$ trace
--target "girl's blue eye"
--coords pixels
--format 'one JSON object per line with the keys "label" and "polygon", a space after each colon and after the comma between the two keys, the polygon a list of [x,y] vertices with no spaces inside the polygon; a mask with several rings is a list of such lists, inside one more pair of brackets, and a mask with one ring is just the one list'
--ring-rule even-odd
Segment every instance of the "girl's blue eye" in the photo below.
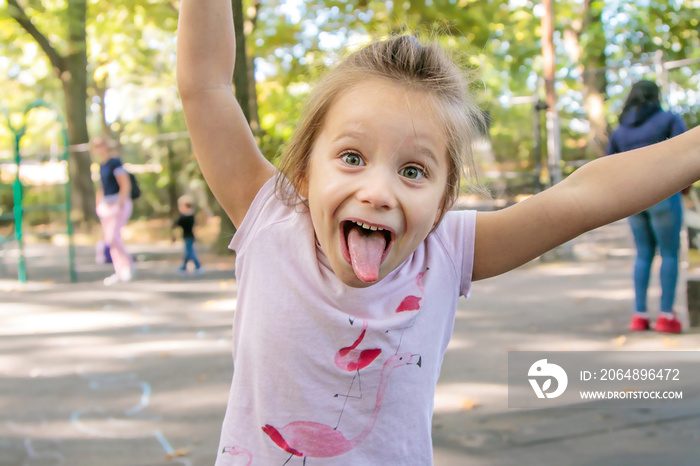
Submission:
{"label": "girl's blue eye", "polygon": [[343,154],[342,153],[341,158],[342,160],[349,165],[356,166],[360,166],[364,165],[364,161],[362,159],[360,155],[354,152],[347,152]]}
{"label": "girl's blue eye", "polygon": [[411,165],[401,169],[399,172],[400,175],[412,180],[416,180],[421,179],[426,176],[425,170],[418,166]]}

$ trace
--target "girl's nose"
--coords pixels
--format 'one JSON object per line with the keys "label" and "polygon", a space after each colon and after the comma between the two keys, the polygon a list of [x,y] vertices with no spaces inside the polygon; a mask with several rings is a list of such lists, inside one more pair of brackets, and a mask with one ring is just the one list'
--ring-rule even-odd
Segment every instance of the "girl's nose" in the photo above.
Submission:
{"label": "girl's nose", "polygon": [[364,175],[361,181],[361,185],[357,195],[359,200],[363,203],[368,204],[377,209],[391,209],[396,207],[397,203],[390,174],[384,172],[379,170],[367,170]]}

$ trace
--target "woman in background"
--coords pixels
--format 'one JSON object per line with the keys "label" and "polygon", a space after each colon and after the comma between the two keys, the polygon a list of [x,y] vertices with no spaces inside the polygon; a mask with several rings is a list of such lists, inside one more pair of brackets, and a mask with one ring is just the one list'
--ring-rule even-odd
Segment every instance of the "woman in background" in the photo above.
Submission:
{"label": "woman in background", "polygon": [[104,279],[104,285],[112,285],[120,281],[126,282],[132,279],[132,257],[126,250],[121,234],[121,230],[126,224],[132,213],[131,188],[130,178],[120,159],[112,154],[108,139],[98,136],[92,140],[92,150],[99,157],[100,167],[101,189],[97,190],[96,209],[104,234],[104,240],[109,248],[115,273]]}
{"label": "woman in background", "polygon": [[[669,333],[681,333],[681,324],[673,312],[679,268],[680,235],[682,223],[682,204],[681,193],[676,193],[667,199],[644,211],[628,218],[633,234],[637,252],[634,268],[635,312],[630,323],[631,331],[647,331],[650,327],[647,309],[647,294],[651,271],[652,262],[658,247],[662,260],[660,272],[660,280],[662,291],[659,317],[654,326],[655,331]],[[633,85],[619,118],[620,125],[612,134],[608,149],[608,155],[635,149],[657,143],[681,134],[686,130],[685,124],[679,116],[661,109],[658,86],[654,82],[643,80]]]}

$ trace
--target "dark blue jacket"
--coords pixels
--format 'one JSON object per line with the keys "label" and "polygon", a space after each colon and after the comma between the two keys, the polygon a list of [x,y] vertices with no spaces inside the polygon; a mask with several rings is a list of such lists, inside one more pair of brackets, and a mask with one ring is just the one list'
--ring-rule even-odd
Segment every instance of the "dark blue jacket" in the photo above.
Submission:
{"label": "dark blue jacket", "polygon": [[673,113],[664,111],[658,106],[651,106],[634,107],[625,113],[622,118],[621,124],[612,134],[607,151],[608,155],[635,149],[660,142],[678,135],[687,130],[682,119]]}
{"label": "dark blue jacket", "polygon": [[103,191],[104,195],[111,195],[119,193],[119,185],[115,176],[121,173],[125,173],[125,169],[123,168],[121,160],[117,158],[110,158],[108,161],[100,166],[100,174],[103,187]]}

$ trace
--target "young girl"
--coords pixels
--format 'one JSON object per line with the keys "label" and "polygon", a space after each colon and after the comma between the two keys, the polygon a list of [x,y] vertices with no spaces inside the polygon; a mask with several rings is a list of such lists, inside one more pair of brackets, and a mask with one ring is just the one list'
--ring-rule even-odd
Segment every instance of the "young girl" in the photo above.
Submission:
{"label": "young girl", "polygon": [[231,6],[229,0],[182,0],[178,44],[178,83],[193,144],[207,182],[238,229],[230,246],[237,254],[238,303],[233,326],[233,378],[216,464],[284,465],[288,464],[361,465],[424,465],[432,463],[431,422],[434,392],[444,353],[451,335],[458,297],[469,295],[471,282],[501,274],[588,230],[633,214],[671,195],[700,178],[700,130],[691,131],[668,142],[588,163],[555,187],[511,208],[491,213],[449,211],[457,194],[463,157],[468,155],[477,110],[468,100],[461,72],[435,46],[424,47],[408,36],[375,43],[354,54],[327,75],[311,95],[277,172],[259,151],[230,86],[235,53]]}

